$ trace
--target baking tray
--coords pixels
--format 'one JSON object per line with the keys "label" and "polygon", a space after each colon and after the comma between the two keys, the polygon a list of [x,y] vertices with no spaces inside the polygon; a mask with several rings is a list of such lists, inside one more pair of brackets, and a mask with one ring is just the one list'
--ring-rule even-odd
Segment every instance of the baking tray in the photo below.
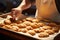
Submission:
{"label": "baking tray", "polygon": [[[54,39],[57,35],[60,34],[60,29],[59,32],[49,36],[49,37],[46,37],[46,38],[38,38],[36,35],[35,36],[32,36],[26,33],[22,33],[22,32],[16,32],[16,31],[13,31],[9,29],[5,29],[5,28],[0,28],[0,33],[4,33],[4,32],[7,32],[13,34],[13,35],[17,35],[17,37],[16,36],[14,36],[15,38],[18,38],[19,40],[20,36],[23,36],[28,38],[28,40],[54,40]],[[0,17],[5,17],[11,13],[4,14],[0,15]],[[10,35],[11,36],[13,37],[12,35]],[[2,32],[2,31],[4,31]],[[21,35],[19,36],[19,35]],[[9,34],[8,34],[9,35]]]}

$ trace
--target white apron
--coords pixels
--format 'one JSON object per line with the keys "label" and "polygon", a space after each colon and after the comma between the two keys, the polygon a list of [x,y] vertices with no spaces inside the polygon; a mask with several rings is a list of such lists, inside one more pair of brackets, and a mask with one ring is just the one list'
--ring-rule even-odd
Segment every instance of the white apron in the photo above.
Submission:
{"label": "white apron", "polygon": [[37,12],[35,16],[37,18],[44,18],[49,19],[55,21],[57,20],[57,22],[60,22],[60,15],[56,7],[55,0],[36,0],[36,2]]}

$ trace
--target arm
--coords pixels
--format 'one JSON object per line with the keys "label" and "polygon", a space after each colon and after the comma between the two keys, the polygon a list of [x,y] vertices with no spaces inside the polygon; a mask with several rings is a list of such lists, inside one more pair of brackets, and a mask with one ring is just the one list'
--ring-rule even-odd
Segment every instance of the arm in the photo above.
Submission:
{"label": "arm", "polygon": [[23,0],[22,3],[16,8],[23,10],[27,9],[31,7],[31,2],[28,0]]}
{"label": "arm", "polygon": [[21,4],[16,8],[13,9],[11,15],[13,19],[19,18],[17,19],[19,19],[23,10],[28,9],[31,5],[30,1],[28,0],[23,0]]}

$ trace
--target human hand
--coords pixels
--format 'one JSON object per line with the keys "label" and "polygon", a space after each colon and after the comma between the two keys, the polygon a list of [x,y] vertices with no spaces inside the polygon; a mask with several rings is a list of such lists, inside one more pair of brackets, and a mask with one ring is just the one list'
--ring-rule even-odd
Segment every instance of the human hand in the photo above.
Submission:
{"label": "human hand", "polygon": [[11,12],[12,19],[14,20],[18,20],[21,15],[22,11],[21,9],[17,8],[13,8]]}

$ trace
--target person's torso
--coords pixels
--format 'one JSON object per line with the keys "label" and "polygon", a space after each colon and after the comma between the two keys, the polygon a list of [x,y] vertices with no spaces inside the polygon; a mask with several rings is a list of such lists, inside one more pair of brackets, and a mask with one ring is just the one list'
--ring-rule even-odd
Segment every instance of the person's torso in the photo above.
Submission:
{"label": "person's torso", "polygon": [[58,13],[55,2],[55,0],[36,0],[36,4],[38,11],[37,15],[36,13],[37,17],[39,16],[40,18],[40,16],[44,18],[51,18],[52,16],[53,15]]}
{"label": "person's torso", "polygon": [[[37,12],[35,17],[41,19],[39,18],[49,19],[56,22],[60,22],[60,15],[58,11],[57,7],[56,3],[57,4],[55,0],[36,0],[36,6],[38,11]],[[58,7],[60,8],[59,4]]]}

